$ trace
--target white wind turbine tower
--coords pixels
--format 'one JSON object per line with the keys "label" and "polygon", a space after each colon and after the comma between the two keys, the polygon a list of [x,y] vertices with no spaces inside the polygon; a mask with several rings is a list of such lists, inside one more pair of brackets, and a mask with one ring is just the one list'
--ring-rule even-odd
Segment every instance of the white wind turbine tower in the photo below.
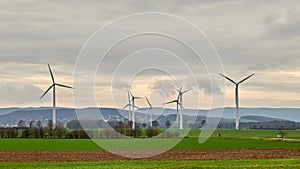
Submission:
{"label": "white wind turbine tower", "polygon": [[46,95],[48,91],[52,88],[53,94],[53,103],[52,114],[53,128],[55,128],[56,124],[56,92],[55,87],[58,86],[66,88],[74,89],[75,88],[65,85],[59,84],[55,82],[54,78],[50,65],[48,64],[49,71],[52,79],[52,84],[44,93],[40,98],[41,99]]}
{"label": "white wind turbine tower", "polygon": [[[149,106],[147,113],[147,114],[151,111],[152,107],[152,106],[148,98],[145,96],[145,98]],[[152,113],[150,113],[150,126],[152,129],[152,125],[153,117]]]}
{"label": "white wind turbine tower", "polygon": [[248,79],[254,75],[255,74],[252,74],[249,76],[238,82],[233,81],[233,80],[226,76],[220,73],[219,73],[220,75],[228,80],[234,84],[235,84],[235,96],[236,112],[236,129],[239,129],[239,103],[238,90],[239,84],[240,84]]}

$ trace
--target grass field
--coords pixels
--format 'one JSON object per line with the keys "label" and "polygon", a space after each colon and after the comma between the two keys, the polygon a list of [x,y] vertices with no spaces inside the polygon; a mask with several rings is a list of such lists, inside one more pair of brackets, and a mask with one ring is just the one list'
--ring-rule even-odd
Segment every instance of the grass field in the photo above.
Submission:
{"label": "grass field", "polygon": [[295,168],[295,169],[300,167],[300,159],[265,159],[261,160],[220,160],[216,161],[212,160],[206,161],[149,161],[115,161],[93,162],[21,162],[8,162],[0,163],[0,168],[94,168],[137,168],[135,169],[144,168],[231,168],[291,168]]}
{"label": "grass field", "polygon": [[[241,130],[223,129],[217,129],[212,136],[213,137],[218,137],[219,132],[220,133],[222,137],[226,137],[243,138],[276,138],[278,133],[278,130],[253,130],[255,129]],[[286,133],[286,136],[288,138],[296,138],[300,139],[300,130],[288,130],[284,132]],[[189,132],[188,136],[191,137],[199,137],[200,131],[201,130],[193,129]]]}
{"label": "grass field", "polygon": [[[200,131],[195,129],[190,132],[187,138],[183,139],[181,142],[174,147],[175,149],[188,148],[300,148],[300,141],[291,141],[269,140],[264,139],[266,138],[275,138],[278,131],[270,130],[237,130],[239,131],[231,130],[216,130],[212,137],[202,144],[199,145],[198,138]],[[101,148],[90,139],[27,139],[17,138],[15,139],[0,139],[0,150],[96,150]],[[300,139],[300,131],[287,131],[287,137]],[[121,141],[123,141],[124,145],[128,144],[132,144],[132,140],[125,139]],[[161,141],[168,141],[168,138],[162,138]],[[111,142],[115,141],[106,139],[103,141]],[[220,132],[223,137],[217,137]]]}
{"label": "grass field", "polygon": [[[97,150],[101,148],[91,140],[87,139],[0,139],[0,150]],[[276,141],[255,139],[239,138],[211,138],[204,143],[199,145],[197,138],[185,138],[178,144],[173,148],[177,149],[182,148],[186,149],[193,148],[300,148],[300,142]],[[128,140],[122,140],[124,145],[132,143],[132,140],[126,139]],[[167,139],[162,139],[162,141],[167,141]],[[111,140],[105,140],[109,142]]]}
{"label": "grass field", "polygon": [[[300,168],[300,159],[262,159],[260,160],[219,160],[193,161],[147,160],[111,161],[85,162],[4,162],[0,163],[0,168]],[[201,131],[197,129],[194,129],[189,132],[188,137],[183,139],[180,143],[175,146],[174,149],[185,149],[218,148],[296,148],[300,148],[300,131],[286,131],[286,138],[297,139],[296,141],[286,140],[288,141],[275,140],[271,140],[268,138],[276,138],[278,131],[272,130],[233,130],[217,129],[214,133],[205,143],[199,145],[198,138]],[[97,150],[102,148],[89,139],[33,139],[27,138],[25,139],[19,138],[13,139],[0,139],[0,150]],[[124,145],[133,143],[131,139],[122,139]],[[105,141],[114,143],[114,140],[105,139]],[[168,141],[168,138],[161,138],[162,141]],[[218,136],[220,132],[221,137]]]}

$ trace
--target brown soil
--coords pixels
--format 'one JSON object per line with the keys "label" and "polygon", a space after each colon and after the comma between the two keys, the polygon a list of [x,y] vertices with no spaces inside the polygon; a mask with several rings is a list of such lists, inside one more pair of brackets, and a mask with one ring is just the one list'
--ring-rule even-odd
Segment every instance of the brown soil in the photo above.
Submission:
{"label": "brown soil", "polygon": [[[282,158],[300,158],[300,149],[174,149],[176,150],[171,150],[157,156],[143,159],[141,160],[222,160],[245,159],[259,159]],[[43,150],[30,151],[9,150],[5,151],[0,151],[0,162],[20,162],[51,161],[98,161],[121,160],[135,160],[122,157],[115,155],[103,150],[87,150],[83,151],[79,150],[51,150],[47,151]]]}

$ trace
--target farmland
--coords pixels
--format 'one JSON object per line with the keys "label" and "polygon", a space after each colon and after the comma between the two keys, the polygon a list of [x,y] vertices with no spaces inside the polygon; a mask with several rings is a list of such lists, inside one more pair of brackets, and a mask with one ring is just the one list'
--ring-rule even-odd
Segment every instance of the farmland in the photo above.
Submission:
{"label": "farmland", "polygon": [[[295,130],[293,131],[286,131],[286,137],[292,140],[288,140],[282,141],[277,139],[275,140],[271,140],[268,138],[276,138],[278,131],[272,130],[228,130],[220,129],[215,131],[212,137],[205,142],[206,143],[199,144],[198,139],[200,131],[195,129],[190,131],[187,138],[185,138],[178,144],[173,148],[177,149],[210,148],[300,148],[300,142],[297,140],[300,139],[300,131]],[[12,138],[10,139],[0,139],[0,150],[97,150],[102,149],[90,139],[45,139],[23,138]],[[123,139],[124,144],[129,144],[133,141],[130,139]],[[115,140],[113,139],[105,139],[102,141],[112,142]],[[169,139],[163,138],[160,140],[166,141]],[[217,137],[219,133],[221,133],[221,137]],[[119,138],[118,141],[122,141]]]}
{"label": "farmland", "polygon": [[20,163],[22,162],[14,163],[8,162],[4,163],[0,163],[0,168],[108,168],[133,168],[137,169],[142,168],[152,168],[158,166],[161,168],[284,168],[300,168],[300,159],[264,159],[262,160],[236,160],[230,161],[226,160],[222,160],[214,161],[216,160],[202,161],[168,161],[170,160],[162,161],[112,161],[90,162],[50,162],[45,163],[39,162],[30,162]]}
{"label": "farmland", "polygon": [[[199,144],[198,139],[200,131],[196,129],[192,129],[184,139],[171,150],[158,156],[140,160],[139,161],[126,158],[111,154],[100,147],[92,140],[88,139],[58,139],[10,138],[4,138],[0,139],[1,160],[0,168],[46,168],[113,168],[151,168],[158,166],[166,168],[182,167],[190,168],[201,167],[205,168],[209,167],[218,168],[276,168],[281,167],[298,168],[300,163],[300,135],[300,131],[286,131],[285,140],[277,139],[278,131],[272,130],[233,130],[217,129],[214,133],[205,143]],[[151,139],[96,139],[96,141],[105,141],[113,144],[116,140],[120,141],[125,145],[136,143],[140,140],[146,140],[151,141]],[[165,142],[173,138],[160,138],[156,140]],[[232,160],[239,160],[233,162]]]}

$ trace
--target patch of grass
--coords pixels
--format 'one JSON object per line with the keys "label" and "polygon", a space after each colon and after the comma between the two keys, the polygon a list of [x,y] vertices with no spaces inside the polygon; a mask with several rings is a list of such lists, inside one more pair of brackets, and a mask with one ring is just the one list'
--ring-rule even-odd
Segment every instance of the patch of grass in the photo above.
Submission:
{"label": "patch of grass", "polygon": [[205,142],[201,144],[198,142],[198,138],[189,138],[183,139],[180,143],[175,146],[175,149],[182,149],[203,148],[300,148],[300,144],[296,142],[279,141],[269,140],[254,139],[244,138],[234,138],[226,137],[228,138],[220,137],[222,138],[212,137]]}
{"label": "patch of grass", "polygon": [[[212,137],[205,142],[201,144],[198,142],[198,138],[185,138],[178,144],[173,148],[178,149],[208,148],[300,148],[299,142],[282,141],[274,140],[257,139],[241,138],[222,137],[220,138],[216,137]],[[0,150],[97,150],[102,148],[100,147],[90,139],[0,139]],[[130,139],[116,140],[98,140],[103,141],[107,145],[114,145],[118,149],[128,149],[133,143],[137,148],[138,146],[142,149],[149,148],[153,148],[150,146],[154,144],[154,148],[159,148],[157,144],[159,144],[162,149],[169,143],[173,145],[176,140],[164,138],[160,139],[154,139],[152,142],[151,139],[138,139],[134,140]],[[148,144],[144,144],[148,142]]]}
{"label": "patch of grass", "polygon": [[291,168],[300,168],[300,159],[264,159],[262,160],[218,160],[196,161],[139,161],[135,160],[131,161],[114,161],[92,162],[8,162],[0,163],[0,168],[133,168],[137,169],[142,168],[231,168]]}
{"label": "patch of grass", "polygon": [[[206,142],[201,144],[197,141],[200,133],[200,129],[194,129],[189,132],[188,137],[183,139],[180,143],[175,146],[175,148],[300,148],[300,145],[298,141],[290,140],[281,141],[269,139],[267,138],[276,138],[278,131],[274,130],[240,130],[218,129],[215,131],[211,138],[209,138]],[[2,138],[4,139],[0,139],[0,150],[93,150],[102,149],[95,143],[89,139],[46,139],[14,138],[8,139]],[[156,143],[156,145],[161,145],[162,149],[165,144],[173,144],[177,142],[179,138],[166,138],[156,139],[152,140],[148,138],[140,138],[142,139],[137,139],[134,145],[139,145],[143,148],[147,145],[149,149],[151,144]],[[126,139],[122,140],[121,144],[116,144],[116,140],[118,142],[121,140],[106,139],[102,140],[100,139],[97,141],[108,144],[118,145],[121,149],[123,145],[123,147],[127,148],[134,144],[132,139]],[[300,138],[299,130],[293,131],[287,131],[287,138]],[[217,137],[220,132],[222,137]]]}
{"label": "patch of grass", "polygon": [[[218,137],[219,132],[220,133],[222,137],[227,137],[246,138],[255,138],[253,137],[260,138],[276,138],[278,133],[278,130],[259,130],[251,129],[243,130],[225,129],[216,129],[213,134],[212,137]],[[300,140],[300,134],[299,130],[286,130],[286,137],[289,138],[299,138]],[[201,130],[197,129],[191,129],[188,135],[190,137],[199,137]]]}
{"label": "patch of grass", "polygon": [[0,150],[93,150],[102,149],[97,145],[91,140],[89,139],[41,139],[15,138],[11,138],[9,139],[0,139]]}

